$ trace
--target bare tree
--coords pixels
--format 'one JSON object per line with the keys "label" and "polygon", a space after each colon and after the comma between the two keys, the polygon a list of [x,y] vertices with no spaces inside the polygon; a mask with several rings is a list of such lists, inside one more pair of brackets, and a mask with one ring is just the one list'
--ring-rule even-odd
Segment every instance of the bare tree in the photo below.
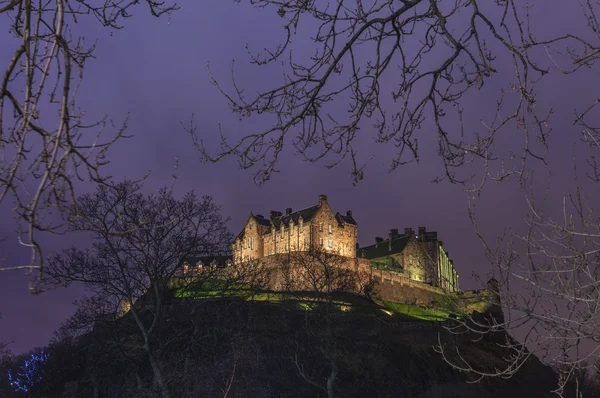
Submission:
{"label": "bare tree", "polygon": [[[506,348],[507,356],[506,367],[495,372],[481,372],[461,356],[450,359],[448,349],[440,345],[439,350],[453,366],[481,377],[512,377],[534,353],[559,372],[559,379],[555,391],[557,395],[581,397],[586,389],[581,387],[581,375],[594,369],[600,359],[600,225],[597,204],[598,186],[600,182],[597,157],[600,146],[600,127],[597,121],[598,100],[594,100],[584,111],[575,110],[574,126],[580,130],[582,145],[575,144],[572,173],[575,183],[574,190],[558,198],[548,195],[544,198],[534,194],[537,187],[530,178],[525,178],[527,212],[523,226],[514,225],[495,243],[482,233],[478,223],[475,202],[471,201],[470,212],[472,224],[484,246],[495,277],[500,281],[497,287],[503,316],[476,322],[469,320],[454,328],[454,332],[467,332],[482,337],[501,331],[514,335],[517,339],[509,337],[498,343]],[[600,9],[598,2],[586,1],[580,3],[594,40],[600,39],[600,24],[597,16]],[[599,58],[600,52],[597,47],[584,54],[571,53],[576,64],[591,67]],[[558,204],[561,211],[552,213],[551,208]]]}
{"label": "bare tree", "polygon": [[[559,372],[558,384],[554,391],[559,397],[571,396],[573,384],[577,398],[584,395],[579,385],[581,372],[592,370],[600,360],[600,223],[594,203],[587,201],[581,183],[578,179],[574,193],[561,197],[561,214],[555,214],[547,210],[548,204],[531,193],[527,195],[528,211],[523,232],[521,226],[514,226],[500,238],[497,244],[489,240],[479,229],[474,206],[471,207],[471,218],[475,229],[486,250],[486,254],[493,267],[493,273],[498,282],[493,288],[499,297],[497,312],[502,316],[468,317],[449,330],[455,334],[468,333],[476,340],[503,336],[496,342],[506,350],[506,367],[492,371],[482,371],[452,349],[440,343],[438,350],[451,365],[461,370],[483,377],[512,377],[532,355],[536,355]],[[591,175],[592,184],[599,183]],[[556,202],[555,197],[549,197],[551,202]],[[575,167],[574,174],[579,175]]]}
{"label": "bare tree", "polygon": [[291,252],[287,255],[280,255],[283,260],[282,268],[283,290],[286,294],[294,296],[299,301],[307,305],[310,310],[310,316],[306,317],[305,328],[307,334],[316,337],[318,342],[317,346],[311,349],[319,349],[326,361],[328,372],[324,381],[320,381],[319,371],[312,372],[305,367],[296,351],[293,356],[293,360],[302,379],[326,393],[330,398],[335,396],[335,384],[340,371],[340,351],[345,347],[339,347],[334,323],[339,319],[345,305],[340,298],[340,294],[346,293],[355,294],[362,294],[370,281],[370,273],[358,268],[354,260],[317,247],[312,246],[304,251]]}
{"label": "bare tree", "polygon": [[[422,141],[430,145],[437,139],[437,150],[443,163],[443,170],[437,179],[455,182],[470,181],[472,170],[460,174],[461,166],[474,162],[482,165],[484,172],[477,175],[479,187],[488,179],[501,180],[512,174],[523,175],[527,159],[544,160],[551,112],[542,113],[536,105],[536,82],[557,65],[569,62],[572,67],[559,67],[561,73],[570,73],[593,61],[599,55],[600,43],[568,33],[538,39],[534,33],[536,26],[531,24],[532,2],[525,4],[512,0],[490,3],[477,0],[345,1],[250,0],[251,5],[271,10],[283,19],[284,39],[282,43],[261,53],[250,53],[250,63],[259,66],[282,63],[282,83],[252,96],[247,94],[233,77],[233,90],[229,91],[211,75],[212,81],[228,100],[232,111],[241,118],[264,114],[269,127],[233,141],[221,130],[221,149],[214,155],[197,134],[193,120],[186,129],[191,134],[203,160],[217,161],[227,156],[236,156],[242,169],[256,167],[255,182],[262,185],[277,169],[278,159],[285,146],[292,145],[297,153],[312,163],[323,159],[329,168],[350,157],[352,175],[355,183],[362,179],[369,155],[359,154],[357,137],[361,128],[375,131],[375,142],[398,148],[389,165],[390,170],[420,159]],[[481,109],[470,110],[462,102],[477,93],[496,97],[497,108],[480,126],[462,123],[481,118]],[[505,130],[522,130],[522,139],[515,151],[506,157],[495,147],[500,135]],[[314,54],[306,57],[296,55],[292,41],[300,26],[314,44]],[[486,91],[485,84],[497,79],[503,87],[498,97],[497,86]],[[584,10],[592,2],[582,2]],[[590,17],[590,23],[597,25],[597,20]],[[422,134],[433,134],[430,140]]]}
{"label": "bare tree", "polygon": [[124,330],[120,336],[127,338],[124,344],[137,344],[138,349],[144,353],[152,368],[155,383],[164,398],[169,396],[169,388],[163,377],[163,371],[159,358],[160,347],[156,336],[171,293],[168,285],[185,258],[194,255],[210,255],[221,254],[229,249],[232,236],[226,226],[227,219],[220,214],[220,210],[210,197],[197,198],[193,193],[187,193],[182,200],[176,200],[166,188],[157,194],[145,196],[141,192],[141,185],[126,181],[114,187],[99,186],[96,193],[82,196],[71,218],[71,227],[79,231],[90,232],[94,240],[92,250],[69,249],[48,259],[46,283],[67,285],[73,282],[83,282],[96,296],[94,318],[102,315],[113,321],[123,303],[129,303],[129,313],[135,324],[137,340]]}
{"label": "bare tree", "polygon": [[[135,6],[145,4],[152,15],[157,16],[170,13],[178,8],[174,2],[156,0],[112,0],[100,2],[89,0],[0,0],[0,17],[15,39],[2,41],[14,47],[0,81],[0,203],[13,202],[19,222],[17,233],[19,243],[31,248],[31,257],[28,263],[23,265],[0,264],[0,270],[22,269],[40,274],[43,268],[42,248],[36,239],[36,232],[62,233],[66,226],[59,214],[75,202],[77,183],[86,180],[103,184],[109,183],[109,177],[101,171],[108,162],[106,155],[112,144],[124,136],[127,120],[117,127],[108,118],[92,121],[85,119],[85,111],[78,108],[76,100],[77,92],[84,75],[85,64],[94,56],[95,43],[78,33],[76,26],[88,18],[93,18],[108,29],[120,29],[124,19],[130,17]],[[108,129],[115,130],[111,137],[105,138],[100,137]]]}

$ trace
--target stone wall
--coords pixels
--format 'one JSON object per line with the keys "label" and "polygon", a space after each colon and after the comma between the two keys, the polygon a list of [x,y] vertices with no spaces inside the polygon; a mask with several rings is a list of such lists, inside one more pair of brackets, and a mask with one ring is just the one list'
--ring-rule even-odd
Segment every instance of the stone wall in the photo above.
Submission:
{"label": "stone wall", "polygon": [[347,224],[340,226],[333,212],[326,201],[323,201],[320,208],[311,220],[311,230],[312,242],[314,246],[320,249],[352,258],[356,257],[356,242],[358,230],[357,226]]}
{"label": "stone wall", "polygon": [[242,239],[237,238],[233,244],[233,253],[234,261],[245,261],[249,259],[259,259],[273,255],[305,251],[312,247],[350,258],[356,258],[356,244],[358,232],[358,226],[347,224],[340,225],[333,212],[329,206],[326,197],[322,195],[319,199],[319,208],[310,221],[300,219],[295,224],[292,220],[286,227],[283,223],[277,231],[272,225],[268,226],[257,223],[253,216],[249,217],[244,228],[244,234]]}
{"label": "stone wall", "polygon": [[382,300],[431,308],[442,308],[450,312],[465,313],[472,313],[473,311],[484,312],[488,310],[494,305],[498,304],[497,298],[488,289],[484,289],[454,293],[447,293],[443,289],[409,279],[407,276],[394,272],[373,269],[372,276],[375,283],[375,294],[378,299]]}
{"label": "stone wall", "polygon": [[371,271],[369,263],[360,259],[352,259],[327,253],[327,261],[314,261],[309,258],[311,252],[303,253],[281,254],[266,257],[260,260],[261,266],[269,275],[268,289],[275,291],[314,291],[339,290],[362,294],[366,285],[371,282]]}

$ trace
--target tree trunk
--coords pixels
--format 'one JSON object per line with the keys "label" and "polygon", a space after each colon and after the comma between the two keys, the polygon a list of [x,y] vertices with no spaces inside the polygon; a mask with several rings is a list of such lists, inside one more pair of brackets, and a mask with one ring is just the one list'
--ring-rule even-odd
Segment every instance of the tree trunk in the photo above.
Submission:
{"label": "tree trunk", "polygon": [[338,373],[338,369],[337,364],[335,359],[331,359],[331,371],[329,376],[327,380],[327,394],[328,398],[333,398],[334,396],[334,383]]}
{"label": "tree trunk", "polygon": [[159,389],[161,393],[162,398],[170,398],[170,395],[168,389],[165,384],[160,367],[158,362],[148,348],[147,349],[148,357],[153,370],[154,376],[154,383]]}

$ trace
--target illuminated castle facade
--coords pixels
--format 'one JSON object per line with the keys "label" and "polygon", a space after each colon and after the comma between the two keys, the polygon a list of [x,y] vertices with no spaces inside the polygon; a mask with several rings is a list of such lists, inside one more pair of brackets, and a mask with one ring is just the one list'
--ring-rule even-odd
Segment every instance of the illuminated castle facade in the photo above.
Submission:
{"label": "illuminated castle facade", "polygon": [[233,262],[237,264],[253,259],[260,259],[276,255],[309,250],[311,247],[332,252],[347,258],[357,258],[367,260],[374,268],[402,275],[409,279],[438,287],[450,292],[458,291],[458,275],[452,261],[443,247],[443,243],[437,237],[437,232],[428,232],[424,227],[420,227],[417,234],[410,228],[405,228],[403,234],[398,233],[398,229],[391,229],[387,240],[377,236],[375,244],[359,248],[357,244],[358,225],[350,210],[344,214],[334,213],[327,202],[327,196],[319,194],[318,205],[295,211],[288,207],[284,213],[271,210],[269,218],[251,213],[244,226],[232,244]]}

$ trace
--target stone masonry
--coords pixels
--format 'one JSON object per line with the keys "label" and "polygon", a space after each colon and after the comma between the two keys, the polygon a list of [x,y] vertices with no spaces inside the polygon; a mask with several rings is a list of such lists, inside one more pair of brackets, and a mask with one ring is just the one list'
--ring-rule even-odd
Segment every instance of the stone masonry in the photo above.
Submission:
{"label": "stone masonry", "polygon": [[284,214],[277,211],[271,211],[268,219],[261,215],[250,215],[244,227],[233,243],[233,262],[237,263],[253,259],[259,259],[274,255],[308,250],[312,247],[335,253],[345,257],[356,258],[356,242],[358,230],[358,226],[350,210],[344,216],[340,213],[333,213],[327,201],[327,196],[321,194],[317,205],[294,212],[289,207]]}

